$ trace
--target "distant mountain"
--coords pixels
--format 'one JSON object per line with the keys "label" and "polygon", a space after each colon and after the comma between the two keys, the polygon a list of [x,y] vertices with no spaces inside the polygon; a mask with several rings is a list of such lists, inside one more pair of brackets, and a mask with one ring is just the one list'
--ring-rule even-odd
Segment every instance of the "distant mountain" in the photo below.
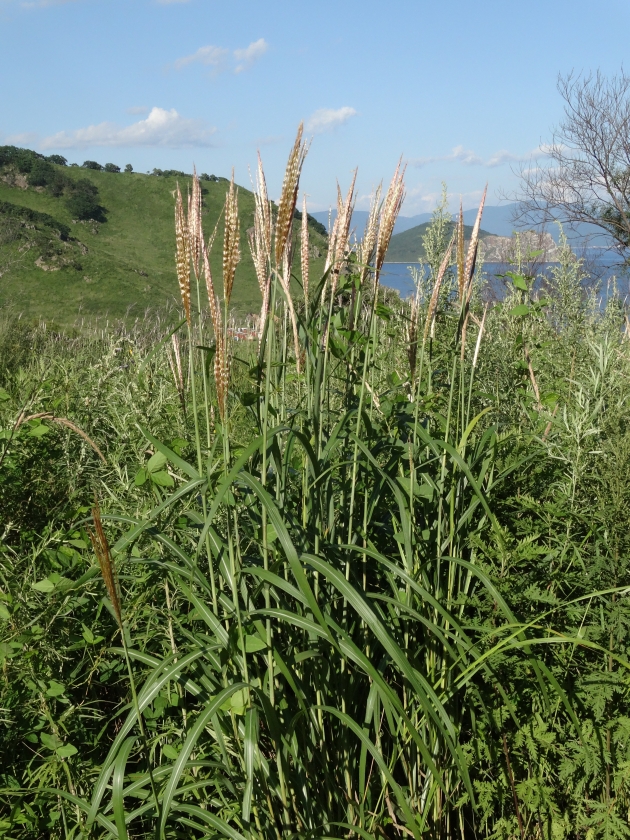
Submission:
{"label": "distant mountain", "polygon": [[[395,234],[401,233],[422,223],[427,222],[431,219],[431,213],[425,213],[410,217],[405,217],[399,216],[395,225],[394,230]],[[360,239],[363,235],[369,214],[368,211],[359,210],[355,210],[352,217],[351,228],[355,230],[356,236]],[[319,211],[309,215],[325,226],[328,230],[329,216],[329,211]],[[331,224],[334,224],[337,214],[335,209],[330,215]]]}
{"label": "distant mountain", "polygon": [[[497,236],[510,237],[514,231],[532,229],[532,224],[518,220],[518,202],[495,206],[486,205],[483,212],[482,222],[484,230]],[[610,244],[609,238],[596,226],[587,224],[579,224],[572,229],[565,225],[565,232],[570,242],[575,245],[588,243],[602,246]],[[398,235],[430,221],[432,213],[423,213],[411,217],[399,216],[394,229],[394,234]],[[368,216],[368,212],[358,210],[353,213],[352,225],[355,229],[358,239],[362,236]],[[477,207],[463,212],[465,225],[473,226],[477,213]],[[327,228],[329,217],[328,210],[310,214]],[[559,225],[552,224],[545,227],[555,242],[559,241]],[[336,217],[336,210],[331,213],[332,223]]]}
{"label": "distant mountain", "polygon": [[[400,233],[393,235],[386,256],[386,262],[419,262],[424,257],[423,238],[429,226],[429,222],[424,222]],[[467,243],[471,238],[473,226],[464,224],[464,236]],[[481,229],[480,234],[481,240],[492,235],[488,231]]]}

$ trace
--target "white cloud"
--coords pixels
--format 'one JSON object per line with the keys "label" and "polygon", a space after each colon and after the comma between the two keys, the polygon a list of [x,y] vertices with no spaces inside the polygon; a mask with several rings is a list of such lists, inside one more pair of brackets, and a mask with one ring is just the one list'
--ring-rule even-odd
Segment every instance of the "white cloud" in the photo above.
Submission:
{"label": "white cloud", "polygon": [[200,63],[204,65],[219,68],[223,63],[229,53],[227,49],[215,46],[209,45],[200,48],[194,53],[176,60],[174,66],[178,70],[193,63]]}
{"label": "white cloud", "polygon": [[524,155],[518,155],[505,150],[501,150],[493,154],[486,160],[479,156],[474,151],[465,149],[461,144],[453,148],[450,154],[441,156],[417,158],[409,161],[410,166],[418,168],[432,163],[453,161],[462,163],[469,166],[483,166],[489,168],[494,168],[509,163],[520,163],[536,157],[547,157],[550,149],[546,146],[539,146]]}
{"label": "white cloud", "polygon": [[[213,45],[208,45],[199,48],[195,53],[177,59],[174,63],[175,70],[180,70],[191,64],[196,63],[212,67],[218,72],[224,68],[230,55],[230,51],[225,48]],[[233,72],[238,74],[248,69],[261,57],[267,52],[269,46],[263,37],[244,48],[235,49],[232,54],[233,59],[238,62]]]}
{"label": "white cloud", "polygon": [[211,146],[210,138],[217,130],[201,120],[183,118],[175,109],[167,110],[154,106],[147,118],[125,127],[106,122],[67,132],[63,131],[44,139],[41,144],[41,149],[56,149],[83,148],[99,146],[107,147],[156,146],[175,148]]}
{"label": "white cloud", "polygon": [[133,106],[126,109],[126,113],[133,115],[146,114],[149,110],[149,108],[145,106]]}
{"label": "white cloud", "polygon": [[306,132],[317,134],[332,130],[346,123],[349,119],[358,113],[353,107],[345,106],[338,109],[329,109],[323,108],[316,111],[310,116],[306,123]]}
{"label": "white cloud", "polygon": [[263,37],[249,44],[249,46],[243,49],[238,49],[234,50],[234,57],[239,62],[234,72],[238,74],[249,68],[252,64],[266,53],[269,46]]}

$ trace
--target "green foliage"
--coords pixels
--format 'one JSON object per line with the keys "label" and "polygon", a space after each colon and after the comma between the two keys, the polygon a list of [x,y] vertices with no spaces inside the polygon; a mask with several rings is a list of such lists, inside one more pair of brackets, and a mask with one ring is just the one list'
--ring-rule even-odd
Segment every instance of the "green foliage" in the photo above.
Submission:
{"label": "green foliage", "polygon": [[115,164],[111,163],[106,163],[104,169],[107,172],[117,173],[121,171],[120,167]]}
{"label": "green foliage", "polygon": [[85,168],[96,171],[102,171],[104,167],[102,165],[95,161],[90,160],[86,160],[82,165],[83,168]]}
{"label": "green foliage", "polygon": [[[411,308],[347,266],[334,293],[321,281],[309,301],[294,299],[302,357],[298,368],[282,286],[272,288],[271,316],[261,342],[234,344],[227,410],[220,411],[208,348],[220,346],[204,316],[172,328],[157,319],[69,335],[12,317],[0,322],[0,628],[1,706],[0,837],[251,837],[471,837],[587,840],[627,837],[630,800],[629,639],[630,540],[625,523],[630,498],[629,345],[623,336],[619,300],[600,312],[580,295],[581,266],[567,251],[540,296],[522,264],[512,266],[506,301],[485,312],[477,297],[464,334],[465,309],[452,293],[439,298],[434,332],[418,342],[416,366],[409,368]],[[89,541],[95,489],[121,588],[123,621],[119,627]],[[440,220],[430,230],[435,261],[440,259]],[[421,299],[417,325],[421,338],[429,300]]]}
{"label": "green foliage", "polygon": [[132,173],[133,171],[133,166],[129,163],[125,165],[124,172],[127,173]]}

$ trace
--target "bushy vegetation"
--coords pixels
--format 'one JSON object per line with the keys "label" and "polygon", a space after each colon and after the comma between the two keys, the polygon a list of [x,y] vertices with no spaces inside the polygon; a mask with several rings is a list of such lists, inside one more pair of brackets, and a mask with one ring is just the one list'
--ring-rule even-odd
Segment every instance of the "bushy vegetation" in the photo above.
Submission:
{"label": "bushy vegetation", "polygon": [[189,214],[177,203],[177,265],[183,312],[176,329],[154,320],[68,336],[5,317],[0,335],[0,501],[3,535],[0,563],[2,766],[0,773],[0,837],[457,838],[623,838],[629,833],[630,721],[628,715],[628,505],[630,501],[629,348],[621,301],[585,295],[581,266],[566,246],[542,293],[522,264],[513,265],[504,302],[486,306],[475,230],[465,254],[463,225],[449,242],[442,237],[437,216],[425,245],[439,260],[410,303],[384,291],[377,281],[404,189],[400,172],[374,208],[361,247],[348,248],[353,189],[340,202],[323,278],[309,272],[309,227],[304,216],[296,250],[290,247],[299,176],[305,151],[297,137],[277,213],[272,214],[260,170],[251,242],[263,303],[254,341],[237,341],[228,314],[240,258],[238,200],[232,184],[224,208],[222,295],[218,296],[201,227],[201,185],[193,181]]}

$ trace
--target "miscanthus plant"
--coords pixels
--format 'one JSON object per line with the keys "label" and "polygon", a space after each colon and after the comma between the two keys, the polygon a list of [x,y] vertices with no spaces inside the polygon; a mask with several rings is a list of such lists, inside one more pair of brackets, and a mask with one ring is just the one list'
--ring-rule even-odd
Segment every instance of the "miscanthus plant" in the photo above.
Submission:
{"label": "miscanthus plant", "polygon": [[[491,308],[481,303],[478,240],[483,201],[470,243],[465,243],[462,216],[449,243],[436,219],[430,273],[409,304],[385,293],[378,280],[404,193],[404,171],[398,168],[384,195],[376,190],[363,240],[349,240],[355,181],[339,199],[323,277],[309,275],[308,215],[294,228],[301,170],[307,153],[300,131],[291,152],[277,208],[268,199],[262,163],[258,166],[255,225],[248,235],[263,302],[253,342],[237,342],[228,307],[240,260],[238,190],[230,183],[219,233],[202,230],[202,194],[194,177],[187,200],[175,196],[176,262],[183,314],[180,325],[148,334],[133,329],[84,340],[41,336],[37,361],[15,345],[21,361],[3,372],[2,492],[6,510],[1,574],[3,754],[0,837],[265,837],[590,838],[628,836],[627,587],[628,358],[617,306],[601,315],[580,299],[579,266],[567,250],[544,300],[521,265],[512,268],[506,302]],[[209,252],[222,237],[222,276],[211,276]],[[24,475],[33,483],[31,506],[24,501]],[[47,493],[59,510],[47,517]]]}

